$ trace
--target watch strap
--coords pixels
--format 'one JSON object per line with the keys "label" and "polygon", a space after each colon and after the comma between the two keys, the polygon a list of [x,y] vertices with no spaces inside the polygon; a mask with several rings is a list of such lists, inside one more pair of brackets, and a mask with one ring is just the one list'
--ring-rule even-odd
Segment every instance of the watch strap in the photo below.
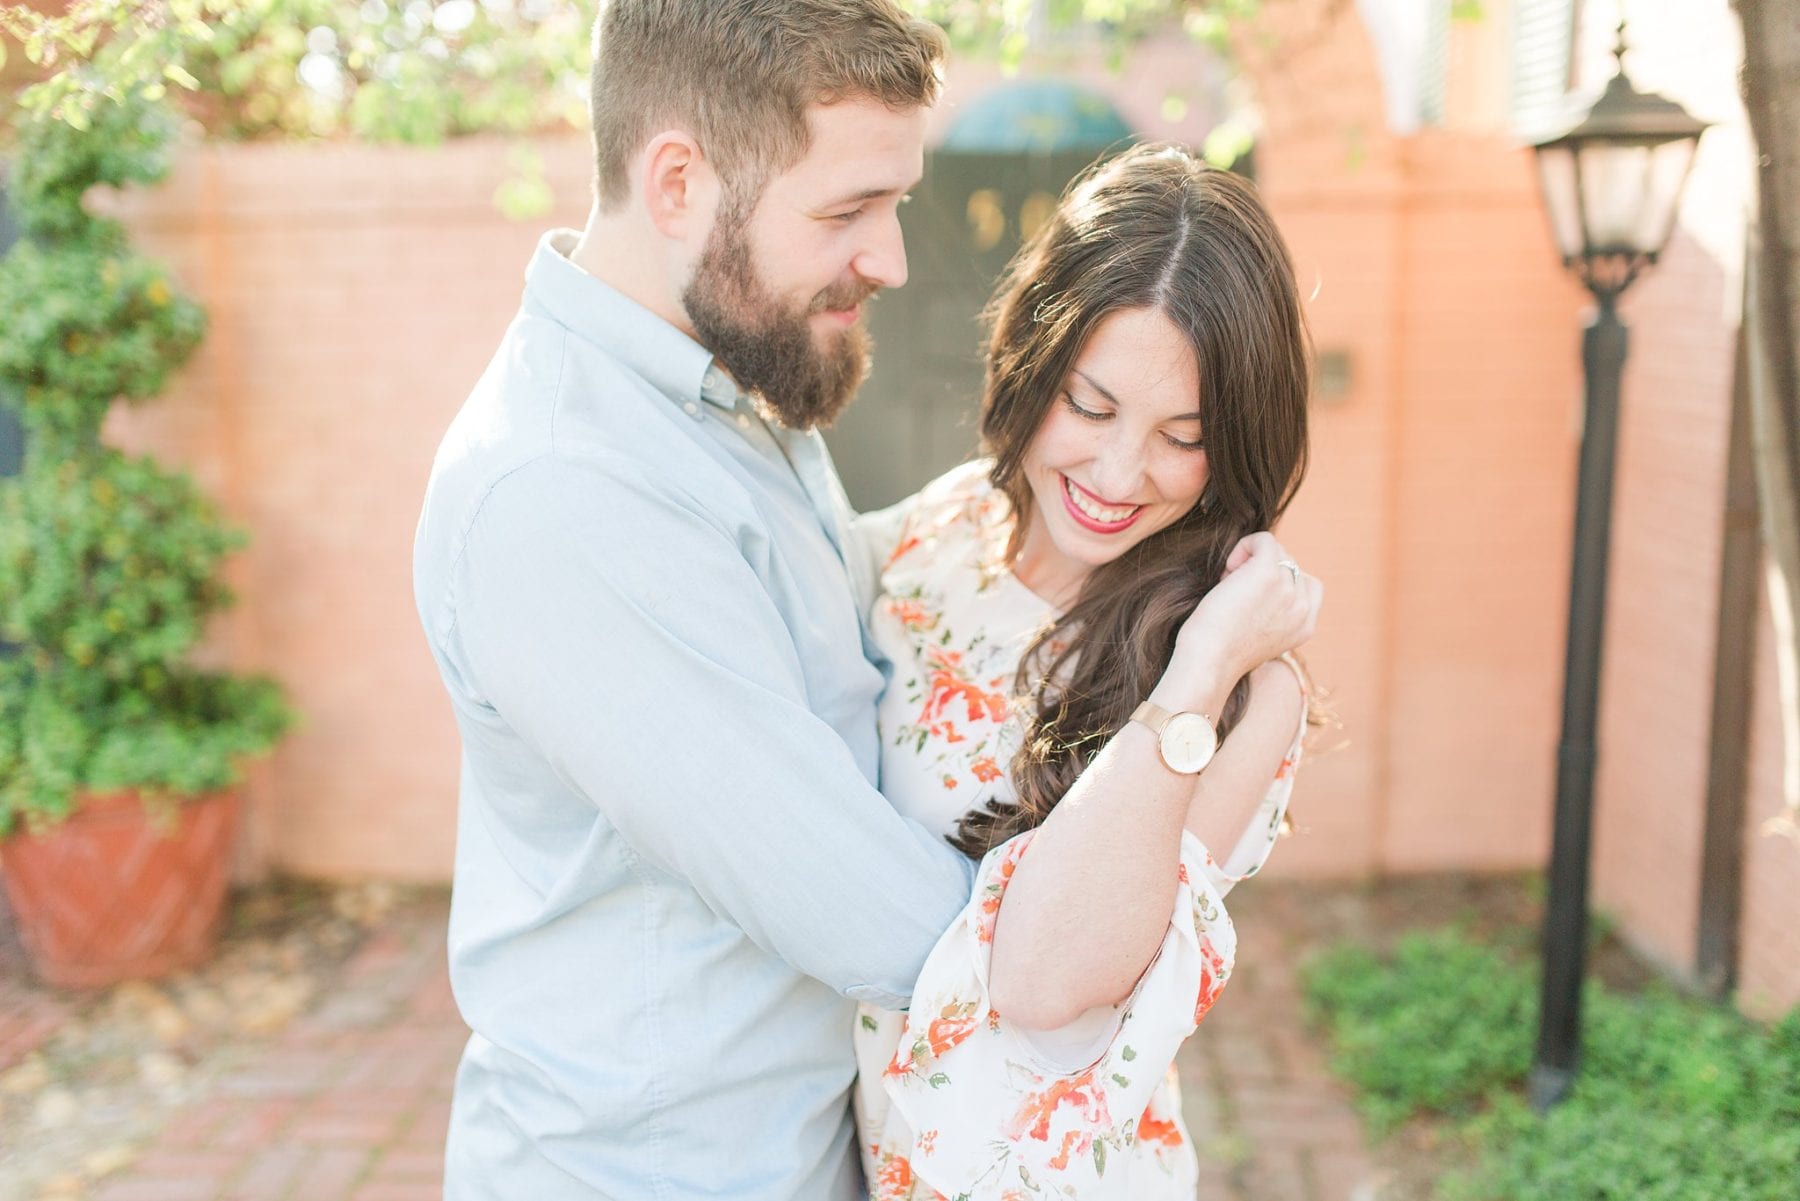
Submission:
{"label": "watch strap", "polygon": [[1146,726],[1159,736],[1175,714],[1151,701],[1145,700],[1135,709],[1128,720],[1138,722]]}

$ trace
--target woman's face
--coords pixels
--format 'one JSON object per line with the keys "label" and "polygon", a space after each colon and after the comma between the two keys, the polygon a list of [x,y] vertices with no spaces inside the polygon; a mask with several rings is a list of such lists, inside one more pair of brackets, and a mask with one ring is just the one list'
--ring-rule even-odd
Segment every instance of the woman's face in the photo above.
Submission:
{"label": "woman's face", "polygon": [[1158,308],[1112,311],[1096,325],[1029,445],[1020,465],[1034,502],[1015,570],[1022,582],[1053,602],[1068,603],[1089,571],[1111,560],[1187,513],[1199,499],[1209,476],[1199,409],[1199,367],[1188,339]]}

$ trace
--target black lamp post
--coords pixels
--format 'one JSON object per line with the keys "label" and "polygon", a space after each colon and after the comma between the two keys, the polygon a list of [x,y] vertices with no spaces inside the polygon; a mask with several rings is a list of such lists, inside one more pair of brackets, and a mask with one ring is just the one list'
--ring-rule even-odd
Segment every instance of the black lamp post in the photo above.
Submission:
{"label": "black lamp post", "polygon": [[1551,227],[1565,263],[1596,297],[1596,314],[1584,333],[1585,411],[1579,466],[1561,740],[1559,744],[1553,840],[1543,938],[1543,973],[1539,1039],[1527,1087],[1531,1103],[1540,1113],[1562,1100],[1572,1085],[1579,1059],[1581,982],[1584,974],[1596,724],[1620,383],[1627,345],[1626,329],[1617,315],[1617,299],[1644,267],[1653,264],[1671,235],[1681,192],[1701,133],[1708,126],[1668,99],[1636,90],[1624,72],[1624,22],[1615,51],[1619,67],[1600,97],[1572,126],[1534,146]]}

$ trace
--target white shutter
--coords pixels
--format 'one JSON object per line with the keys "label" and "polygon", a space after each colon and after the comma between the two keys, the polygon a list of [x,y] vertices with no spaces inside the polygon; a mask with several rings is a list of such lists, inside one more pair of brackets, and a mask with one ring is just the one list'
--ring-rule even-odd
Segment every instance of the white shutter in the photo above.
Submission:
{"label": "white shutter", "polygon": [[1511,125],[1516,133],[1528,137],[1549,131],[1562,113],[1568,88],[1574,26],[1577,15],[1578,0],[1515,0]]}

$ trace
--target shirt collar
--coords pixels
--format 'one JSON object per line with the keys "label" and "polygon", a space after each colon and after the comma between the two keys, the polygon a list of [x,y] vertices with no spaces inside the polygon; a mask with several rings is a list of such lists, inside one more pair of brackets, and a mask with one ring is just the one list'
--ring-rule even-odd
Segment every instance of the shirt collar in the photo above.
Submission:
{"label": "shirt collar", "polygon": [[735,410],[743,397],[729,374],[715,364],[710,352],[676,327],[574,264],[569,257],[580,235],[573,229],[556,229],[543,234],[526,271],[526,295],[552,319],[586,341],[595,344],[677,403],[687,405],[697,398],[725,411]]}

